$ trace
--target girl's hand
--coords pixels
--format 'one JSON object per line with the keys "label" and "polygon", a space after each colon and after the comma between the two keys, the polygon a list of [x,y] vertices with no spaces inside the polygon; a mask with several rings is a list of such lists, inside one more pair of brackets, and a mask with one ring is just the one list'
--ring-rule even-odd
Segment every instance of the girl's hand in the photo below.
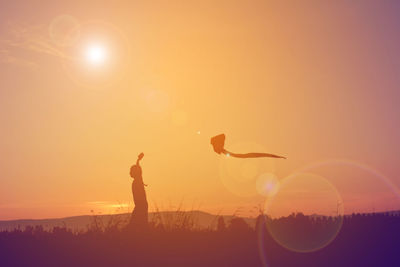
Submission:
{"label": "girl's hand", "polygon": [[144,157],[144,153],[143,152],[138,155],[138,160],[140,160]]}

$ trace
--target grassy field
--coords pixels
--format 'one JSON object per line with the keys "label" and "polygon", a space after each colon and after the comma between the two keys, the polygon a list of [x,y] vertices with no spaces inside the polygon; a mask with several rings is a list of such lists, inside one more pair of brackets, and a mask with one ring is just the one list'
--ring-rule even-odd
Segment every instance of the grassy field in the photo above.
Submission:
{"label": "grassy field", "polygon": [[[0,233],[0,266],[399,266],[400,217],[392,214],[359,214],[345,217],[325,218],[318,218],[295,214],[288,217],[273,220],[260,214],[254,228],[249,226],[243,218],[234,218],[227,222],[222,218],[216,221],[217,229],[200,229],[195,227],[189,214],[176,214],[168,220],[154,218],[147,229],[134,229],[127,227],[120,227],[124,222],[116,221],[105,225],[95,217],[86,231],[74,232],[64,227],[55,227],[47,232],[41,226],[27,227],[23,230],[4,231]],[[333,237],[332,241],[319,244],[315,238],[323,236],[330,232]],[[319,249],[301,253],[299,249],[314,245]],[[334,235],[332,230],[335,225],[340,226]]]}

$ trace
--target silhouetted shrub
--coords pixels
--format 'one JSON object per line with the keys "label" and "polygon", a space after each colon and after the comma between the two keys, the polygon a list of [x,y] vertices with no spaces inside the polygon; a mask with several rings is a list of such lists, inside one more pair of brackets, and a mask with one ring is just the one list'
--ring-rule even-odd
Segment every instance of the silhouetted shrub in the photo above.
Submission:
{"label": "silhouetted shrub", "polygon": [[217,231],[222,232],[224,232],[226,229],[226,227],[224,219],[222,216],[219,216],[218,219],[217,227]]}

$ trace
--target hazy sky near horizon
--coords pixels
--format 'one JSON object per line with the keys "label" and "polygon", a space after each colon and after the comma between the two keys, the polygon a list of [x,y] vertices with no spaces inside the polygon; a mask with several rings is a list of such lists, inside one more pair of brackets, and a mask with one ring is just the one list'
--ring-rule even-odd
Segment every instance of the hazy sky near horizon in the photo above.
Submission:
{"label": "hazy sky near horizon", "polygon": [[[398,162],[400,129],[399,83],[400,75],[400,22],[398,18],[400,3],[396,1],[334,1],[274,1],[35,1],[1,1],[0,19],[0,219],[57,217],[102,212],[117,212],[118,205],[128,212],[132,206],[129,170],[140,152],[146,153],[142,163],[150,208],[175,209],[182,204],[184,209],[201,209],[217,213],[257,214],[255,206],[265,203],[265,196],[258,194],[260,176],[275,177],[281,181],[298,169],[313,165],[306,169],[332,185],[332,189],[307,183],[308,188],[294,193],[309,201],[303,205],[293,198],[277,209],[284,214],[291,211],[320,212],[336,209],[335,197],[340,196],[345,212],[399,209],[400,166]],[[221,133],[226,133],[226,148],[236,148],[244,152],[250,148],[287,156],[287,160],[266,159],[237,161],[223,158],[212,151],[208,138]],[[89,64],[85,58],[87,46],[93,43],[103,45],[107,55],[102,67]],[[69,35],[65,33],[63,26],[78,30]],[[321,199],[333,200],[327,209]]]}

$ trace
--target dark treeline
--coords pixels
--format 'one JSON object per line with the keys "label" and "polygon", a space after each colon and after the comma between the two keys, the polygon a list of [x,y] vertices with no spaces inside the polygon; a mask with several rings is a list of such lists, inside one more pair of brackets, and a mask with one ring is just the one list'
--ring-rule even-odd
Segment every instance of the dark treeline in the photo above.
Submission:
{"label": "dark treeline", "polygon": [[[89,228],[87,232],[73,233],[69,229],[56,227],[49,233],[39,226],[0,233],[0,266],[219,266],[371,266],[400,266],[400,217],[389,214],[360,214],[342,217],[312,217],[296,214],[288,217],[273,220],[264,216],[258,216],[256,229],[251,228],[239,217],[226,224],[222,218],[218,221],[218,230],[196,230],[185,227],[167,228],[160,224],[151,226],[147,229],[139,231],[134,229],[111,227],[104,230],[94,227]],[[303,248],[323,245],[317,243],[325,238],[326,233],[332,233],[340,228],[339,232],[331,243],[321,249],[310,252],[297,252],[287,249],[273,239],[277,236],[294,247]]]}

